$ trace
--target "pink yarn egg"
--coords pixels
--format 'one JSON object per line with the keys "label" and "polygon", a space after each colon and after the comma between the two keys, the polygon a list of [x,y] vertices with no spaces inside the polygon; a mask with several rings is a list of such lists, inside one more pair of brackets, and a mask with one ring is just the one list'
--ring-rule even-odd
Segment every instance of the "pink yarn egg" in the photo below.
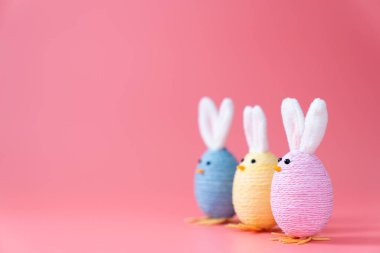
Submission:
{"label": "pink yarn egg", "polygon": [[281,171],[274,174],[271,190],[271,205],[274,217],[280,228],[288,235],[298,237],[306,237],[316,235],[326,224],[331,216],[333,207],[333,191],[330,178],[320,159],[316,155],[298,151],[292,151],[283,157],[279,164]]}

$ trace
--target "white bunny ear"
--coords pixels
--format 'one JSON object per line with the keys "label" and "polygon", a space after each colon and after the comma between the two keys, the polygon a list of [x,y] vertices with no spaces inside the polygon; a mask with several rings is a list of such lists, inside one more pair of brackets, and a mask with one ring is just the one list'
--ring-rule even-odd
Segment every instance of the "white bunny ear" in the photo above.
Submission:
{"label": "white bunny ear", "polygon": [[200,101],[199,106],[199,111],[198,122],[201,136],[204,142],[207,147],[213,146],[213,133],[212,128],[213,130],[214,126],[213,124],[216,122],[217,114],[217,110],[214,103],[211,99],[207,97],[203,97]]}
{"label": "white bunny ear", "polygon": [[243,120],[246,139],[248,145],[251,152],[264,152],[268,151],[267,129],[267,125],[266,118],[264,112],[260,106],[253,106],[255,107],[246,106],[243,113]]}
{"label": "white bunny ear", "polygon": [[285,130],[289,146],[291,151],[299,149],[302,135],[303,135],[305,121],[303,112],[297,100],[293,98],[287,98],[283,100],[281,108],[282,117]]}
{"label": "white bunny ear", "polygon": [[231,99],[227,98],[223,100],[218,114],[217,109],[213,101],[209,97],[205,97],[200,100],[199,106],[199,116],[198,120],[201,136],[206,146],[210,149],[216,150],[223,148],[230,128],[233,116],[233,104]]}
{"label": "white bunny ear", "polygon": [[304,133],[303,134],[300,146],[300,150],[310,154],[314,153],[320,144],[324,136],[327,126],[328,120],[328,116],[327,107],[325,101],[321,99],[317,98],[311,104],[306,116]]}

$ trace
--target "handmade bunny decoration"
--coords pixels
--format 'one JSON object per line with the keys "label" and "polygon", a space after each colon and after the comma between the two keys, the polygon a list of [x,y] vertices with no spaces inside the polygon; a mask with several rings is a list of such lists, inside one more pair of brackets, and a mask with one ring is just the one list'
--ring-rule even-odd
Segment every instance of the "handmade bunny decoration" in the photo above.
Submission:
{"label": "handmade bunny decoration", "polygon": [[301,244],[306,243],[312,240],[327,240],[329,238],[315,237],[327,223],[332,213],[333,203],[333,191],[331,182],[328,174],[321,161],[314,153],[320,144],[324,136],[328,120],[328,115],[325,101],[317,98],[312,102],[305,118],[301,109],[296,99],[287,98],[283,100],[281,109],[284,126],[290,150],[291,151],[279,159],[277,170],[273,178],[271,194],[271,203],[273,214],[278,225],[285,234],[279,234],[280,238],[271,238],[286,243],[296,243]]}
{"label": "handmade bunny decoration", "polygon": [[241,223],[237,224],[229,224],[228,227],[238,228],[242,230],[249,230],[256,231],[269,230],[276,224],[272,212],[270,204],[270,195],[272,178],[277,164],[277,157],[269,151],[267,136],[267,125],[265,115],[261,107],[257,106],[251,107],[247,106],[244,111],[243,118],[244,127],[246,139],[249,147],[249,151],[238,166],[235,174],[233,188],[233,204],[237,215]]}
{"label": "handmade bunny decoration", "polygon": [[195,176],[195,195],[198,205],[207,217],[200,218],[192,218],[187,221],[208,225],[225,223],[235,214],[232,202],[232,184],[237,162],[235,158],[224,146],[231,124],[233,116],[233,104],[231,100],[227,98],[222,101],[219,112],[213,102],[210,98],[205,97],[201,99],[199,106],[199,127],[202,138],[208,149],[202,156],[197,166]]}

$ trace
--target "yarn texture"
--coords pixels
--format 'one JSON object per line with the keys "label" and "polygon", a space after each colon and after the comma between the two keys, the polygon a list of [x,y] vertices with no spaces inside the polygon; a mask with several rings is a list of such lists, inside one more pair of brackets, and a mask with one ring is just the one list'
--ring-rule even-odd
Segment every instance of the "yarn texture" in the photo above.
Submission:
{"label": "yarn texture", "polygon": [[[296,237],[306,237],[316,235],[327,223],[332,214],[333,204],[333,191],[330,178],[322,163],[316,155],[307,153],[300,151],[292,151],[286,154],[278,165],[281,167],[281,172],[274,173],[271,191],[271,204],[274,217],[280,228],[288,235]],[[287,158],[289,163],[284,162]]]}
{"label": "yarn texture", "polygon": [[[271,229],[276,223],[272,213],[270,201],[272,179],[274,172],[274,168],[277,164],[277,157],[269,152],[250,152],[245,157],[243,162],[238,166],[243,166],[244,170],[236,170],[233,187],[233,202],[236,213],[240,221],[244,224],[253,226],[259,229]],[[252,163],[253,158],[255,162]]]}
{"label": "yarn texture", "polygon": [[198,205],[207,216],[211,218],[221,218],[232,217],[235,213],[232,202],[232,185],[237,163],[237,162],[233,155],[225,148],[218,150],[207,150],[202,156],[197,166],[197,170],[203,172],[195,174],[195,195]]}

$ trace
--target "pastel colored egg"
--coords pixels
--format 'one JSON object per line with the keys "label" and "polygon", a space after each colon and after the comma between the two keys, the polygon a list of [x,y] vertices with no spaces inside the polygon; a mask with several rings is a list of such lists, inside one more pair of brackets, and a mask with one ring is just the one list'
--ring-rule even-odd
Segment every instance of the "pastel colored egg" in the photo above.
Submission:
{"label": "pastel colored egg", "polygon": [[240,221],[241,222],[247,225],[251,225],[263,229],[268,229],[274,226],[276,223],[271,211],[270,199],[272,178],[274,173],[274,168],[277,164],[277,157],[270,152],[258,153],[254,152],[246,155],[243,162],[238,166],[244,166],[244,170],[237,170],[235,175],[233,189],[233,202],[236,213]]}
{"label": "pastel colored egg", "polygon": [[220,218],[231,217],[235,214],[232,202],[232,188],[233,180],[236,168],[237,162],[233,155],[225,148],[224,149],[215,151],[211,150],[206,151],[202,156],[200,161],[197,166],[197,170],[201,169],[203,173],[195,173],[195,195],[198,205],[207,216],[211,218]]}
{"label": "pastel colored egg", "polygon": [[[285,155],[279,165],[282,171],[275,174],[273,178],[271,202],[273,213],[276,220],[281,229],[288,235],[299,237],[311,236],[319,233],[329,220],[331,216],[333,207],[333,191],[330,178],[322,163],[317,156],[299,151],[294,151]],[[286,159],[290,160],[289,164],[285,164]]]}

